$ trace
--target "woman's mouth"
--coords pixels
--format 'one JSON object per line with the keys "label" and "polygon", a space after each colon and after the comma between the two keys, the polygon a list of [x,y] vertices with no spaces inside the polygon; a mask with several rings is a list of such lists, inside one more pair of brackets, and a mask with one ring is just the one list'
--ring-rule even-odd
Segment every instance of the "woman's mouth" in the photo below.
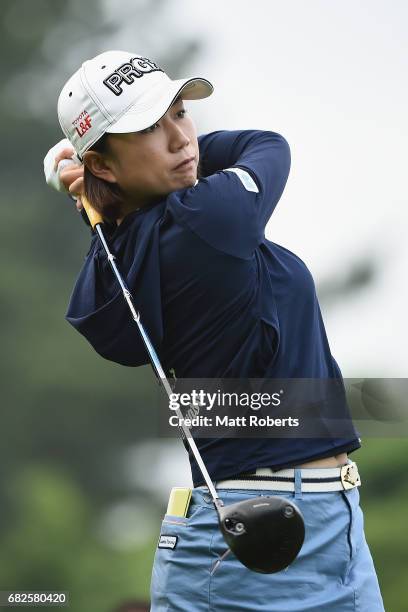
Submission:
{"label": "woman's mouth", "polygon": [[192,168],[194,164],[195,158],[194,156],[192,157],[187,158],[184,160],[173,169],[175,170],[188,170]]}

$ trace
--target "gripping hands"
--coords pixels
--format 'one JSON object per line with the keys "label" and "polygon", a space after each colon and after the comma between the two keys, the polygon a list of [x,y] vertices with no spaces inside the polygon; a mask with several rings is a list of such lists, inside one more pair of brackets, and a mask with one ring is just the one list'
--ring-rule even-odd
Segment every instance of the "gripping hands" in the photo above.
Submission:
{"label": "gripping hands", "polygon": [[58,191],[64,193],[69,193],[76,201],[76,206],[79,212],[83,207],[81,200],[81,195],[83,191],[83,165],[79,160],[71,144],[67,139],[63,139],[51,148],[46,155],[44,159],[44,173],[47,184]]}

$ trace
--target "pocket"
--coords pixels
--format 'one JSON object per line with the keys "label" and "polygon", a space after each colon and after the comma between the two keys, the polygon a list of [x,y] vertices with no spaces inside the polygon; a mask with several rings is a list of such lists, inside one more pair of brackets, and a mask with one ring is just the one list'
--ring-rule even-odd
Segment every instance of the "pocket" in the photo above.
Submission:
{"label": "pocket", "polygon": [[187,517],[183,517],[175,515],[165,514],[162,523],[162,528],[164,524],[165,525],[173,525],[182,527],[190,524],[191,522],[203,507],[199,504],[190,503],[187,513]]}
{"label": "pocket", "polygon": [[205,507],[199,504],[192,503],[189,507],[186,518],[174,515],[165,514],[162,521],[160,531],[157,547],[156,554],[162,551],[165,557],[170,560],[182,549],[196,536],[196,531],[200,531],[200,516]]}
{"label": "pocket", "polygon": [[[203,562],[204,552],[208,550],[209,544],[206,540],[210,535],[207,530],[206,507],[194,503],[189,506],[187,517],[165,514],[161,524],[160,532],[157,543],[152,572],[151,587],[151,594],[152,610],[168,610],[173,609],[172,605],[173,597],[178,597],[185,593],[187,576],[199,572],[205,573],[205,567],[201,568]],[[209,565],[207,560],[205,566]]]}
{"label": "pocket", "polygon": [[341,495],[345,503],[347,514],[348,512],[348,520],[346,532],[346,537],[348,553],[348,559],[345,572],[342,578],[342,582],[345,584],[347,583],[349,574],[350,573],[351,565],[355,555],[355,540],[354,536],[355,518],[355,510],[354,505],[350,496],[350,491],[354,492],[356,490],[352,489],[348,491],[340,491]]}

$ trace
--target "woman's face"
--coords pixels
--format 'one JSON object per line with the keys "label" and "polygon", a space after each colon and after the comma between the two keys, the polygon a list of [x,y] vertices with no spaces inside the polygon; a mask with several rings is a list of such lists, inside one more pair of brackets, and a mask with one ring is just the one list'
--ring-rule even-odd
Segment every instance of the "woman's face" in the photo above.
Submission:
{"label": "woman's face", "polygon": [[[194,123],[185,110],[182,99],[177,99],[163,117],[154,125],[140,132],[124,134],[108,134],[108,154],[104,156],[109,175],[101,177],[108,181],[117,183],[130,201],[144,203],[153,200],[160,196],[165,196],[174,191],[195,185],[197,177],[197,167],[199,160],[199,151],[196,131]],[[191,160],[181,166],[185,160]]]}

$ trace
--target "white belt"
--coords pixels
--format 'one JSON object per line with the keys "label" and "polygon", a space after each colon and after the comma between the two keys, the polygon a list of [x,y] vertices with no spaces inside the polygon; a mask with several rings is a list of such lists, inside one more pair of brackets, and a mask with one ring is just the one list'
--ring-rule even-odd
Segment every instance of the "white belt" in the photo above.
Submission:
{"label": "white belt", "polygon": [[[358,471],[356,463],[350,462],[344,466],[333,468],[299,468],[302,492],[325,492],[338,491],[350,489],[361,485],[361,480]],[[247,476],[241,475],[240,476],[215,482],[217,489],[245,489],[256,490],[261,489],[266,490],[295,492],[295,468],[279,470],[274,472],[271,468],[258,468],[255,473]]]}

